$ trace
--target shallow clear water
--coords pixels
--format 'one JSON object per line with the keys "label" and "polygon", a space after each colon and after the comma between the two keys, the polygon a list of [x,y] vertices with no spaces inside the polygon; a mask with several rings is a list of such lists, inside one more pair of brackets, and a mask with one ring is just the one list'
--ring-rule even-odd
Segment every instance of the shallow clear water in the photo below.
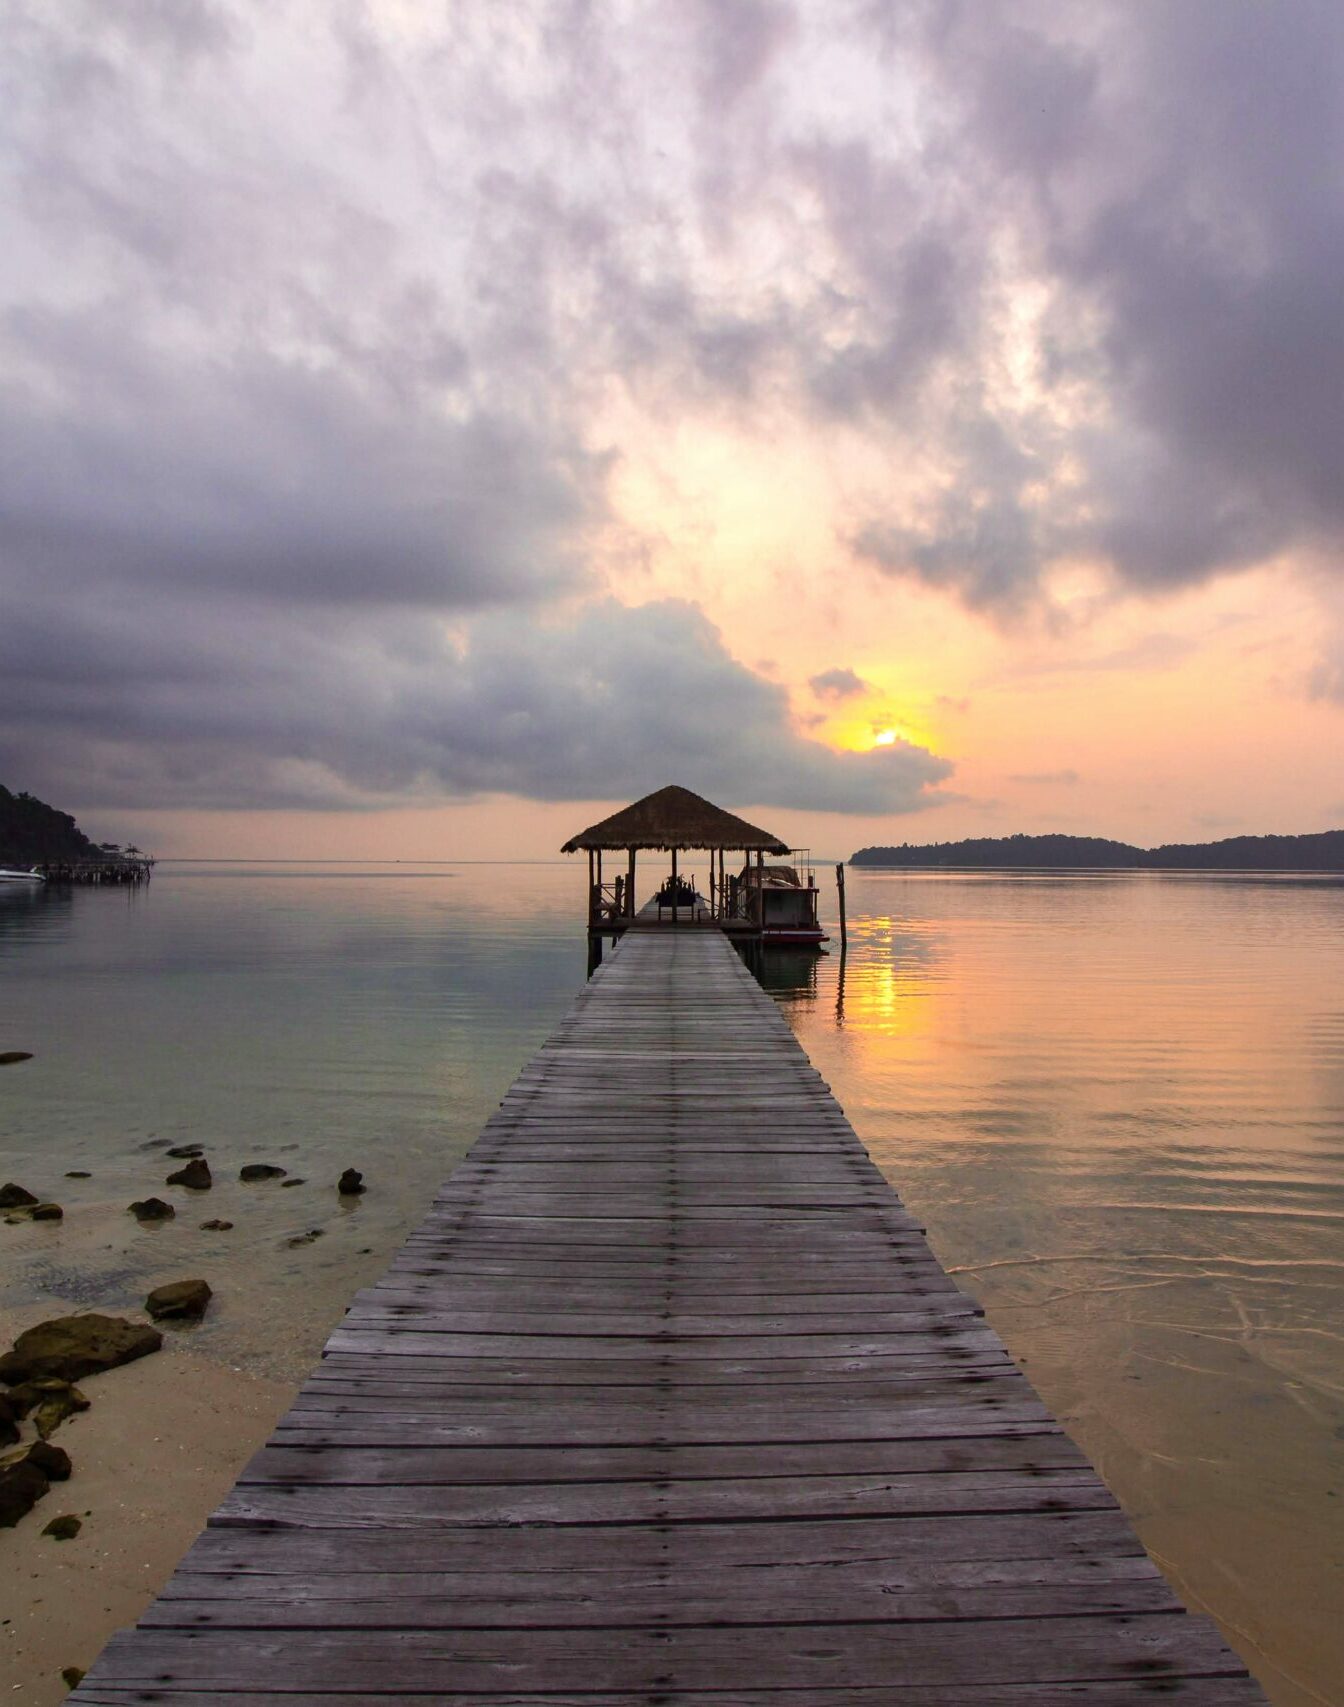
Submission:
{"label": "shallow clear water", "polygon": [[[762,973],[874,1154],[1053,1407],[1093,1457],[1188,1598],[1215,1609],[1283,1704],[1344,1699],[1344,1190],[1344,885],[1322,879],[1115,875],[1058,877],[849,873],[849,954],[767,956]],[[532,1049],[563,1012],[587,969],[578,867],[556,866],[162,866],[145,892],[0,893],[0,1049],[33,1049],[34,1061],[0,1069],[0,1172],[66,1205],[64,1224],[0,1227],[8,1302],[134,1305],[155,1281],[204,1272],[218,1292],[199,1350],[297,1379],[357,1285],[375,1277]],[[164,1146],[203,1142],[218,1182],[208,1195],[164,1187]],[[149,1230],[124,1213],[127,1201],[153,1192],[175,1199],[177,1220]],[[239,1164],[275,1160],[305,1184],[242,1187]],[[348,1165],[364,1169],[372,1189],[354,1205],[337,1199],[333,1182]],[[214,1216],[236,1222],[230,1234],[199,1231]]]}

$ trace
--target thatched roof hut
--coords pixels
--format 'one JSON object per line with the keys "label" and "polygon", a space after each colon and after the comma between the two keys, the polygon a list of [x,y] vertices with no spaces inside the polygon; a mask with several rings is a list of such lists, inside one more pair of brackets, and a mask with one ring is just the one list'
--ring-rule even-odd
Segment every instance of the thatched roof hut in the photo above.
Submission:
{"label": "thatched roof hut", "polygon": [[726,811],[685,788],[671,784],[648,795],[569,839],[562,847],[561,852],[616,850],[742,849],[746,852],[785,854],[789,847],[775,836]]}

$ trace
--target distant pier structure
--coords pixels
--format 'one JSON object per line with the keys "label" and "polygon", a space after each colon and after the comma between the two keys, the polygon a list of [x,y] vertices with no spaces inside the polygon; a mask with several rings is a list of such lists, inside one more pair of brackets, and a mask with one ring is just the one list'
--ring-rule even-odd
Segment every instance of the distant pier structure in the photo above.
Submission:
{"label": "distant pier structure", "polygon": [[[621,936],[630,928],[714,927],[731,936],[795,944],[827,941],[817,921],[817,891],[807,850],[794,849],[771,832],[750,823],[681,786],[669,784],[570,838],[560,850],[566,853],[585,851],[588,857],[588,926],[590,937]],[[658,890],[641,905],[637,893],[637,860],[640,852],[661,852],[670,855],[670,872],[660,872]],[[708,856],[703,881],[678,858],[694,851]],[[616,856],[615,869],[604,872],[604,854]]]}
{"label": "distant pier structure", "polygon": [[39,861],[31,868],[42,876],[49,885],[133,886],[147,883],[151,878],[155,861],[151,857],[120,855],[101,859]]}

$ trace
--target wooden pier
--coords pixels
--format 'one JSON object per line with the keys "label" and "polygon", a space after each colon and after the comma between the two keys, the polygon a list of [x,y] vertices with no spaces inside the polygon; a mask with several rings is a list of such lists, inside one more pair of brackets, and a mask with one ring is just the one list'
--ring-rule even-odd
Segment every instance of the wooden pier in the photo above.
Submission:
{"label": "wooden pier", "polygon": [[115,856],[101,859],[44,861],[38,863],[31,868],[42,875],[49,886],[81,885],[94,886],[137,886],[151,880],[155,861],[147,856],[137,857]]}
{"label": "wooden pier", "polygon": [[266,1707],[403,1700],[537,1707],[1112,1707],[1174,1697],[1187,1707],[1248,1707],[1265,1699],[1208,1620],[1184,1613],[1101,1482],[936,1260],[776,1010],[719,932],[654,930],[626,935],[525,1070],[380,1284],[357,1296],[320,1367],[136,1629],[116,1636],[72,1699],[85,1704],[226,1702]]}

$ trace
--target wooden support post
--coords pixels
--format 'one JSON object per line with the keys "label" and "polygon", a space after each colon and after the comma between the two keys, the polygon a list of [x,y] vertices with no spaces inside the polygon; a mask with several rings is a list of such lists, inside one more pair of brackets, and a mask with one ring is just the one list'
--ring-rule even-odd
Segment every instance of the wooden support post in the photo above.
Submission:
{"label": "wooden support post", "polygon": [[836,865],[836,876],[838,896],[840,930],[842,949],[847,946],[846,896],[845,891],[845,878],[843,862]]}
{"label": "wooden support post", "polygon": [[764,859],[763,850],[757,849],[757,925],[763,929],[764,921],[764,895],[763,872]]}
{"label": "wooden support post", "polygon": [[678,871],[677,850],[674,846],[671,851],[671,869],[672,925],[677,925],[677,893]]}
{"label": "wooden support post", "polygon": [[636,908],[635,896],[636,852],[633,844],[628,851],[627,898],[627,916],[633,920]]}
{"label": "wooden support post", "polygon": [[593,850],[589,848],[587,852],[588,864],[588,904],[587,909],[588,925],[592,925],[594,921],[594,859]]}

